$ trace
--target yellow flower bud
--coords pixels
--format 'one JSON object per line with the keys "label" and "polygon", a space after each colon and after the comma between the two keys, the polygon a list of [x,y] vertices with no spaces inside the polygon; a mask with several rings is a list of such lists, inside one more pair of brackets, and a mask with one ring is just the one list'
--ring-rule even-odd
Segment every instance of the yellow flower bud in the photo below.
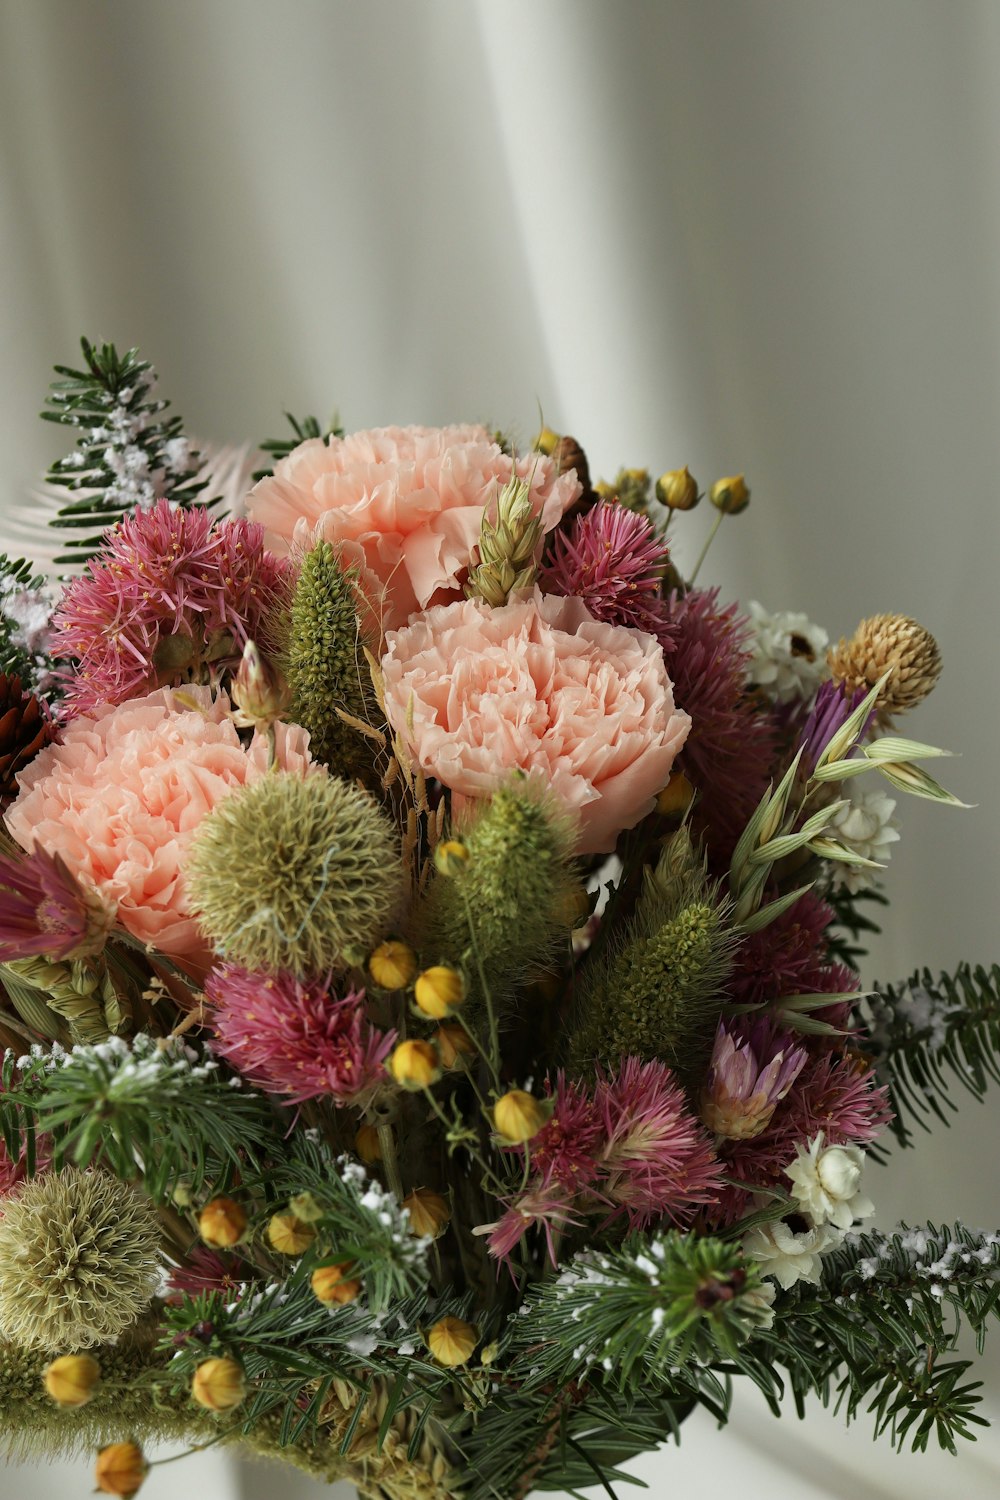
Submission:
{"label": "yellow flower bud", "polygon": [[683,772],[674,770],[667,785],[657,796],[657,809],[661,815],[668,816],[685,812],[693,798],[694,790],[690,782]]}
{"label": "yellow flower bud", "polygon": [[389,1060],[388,1066],[396,1082],[406,1089],[413,1091],[429,1087],[441,1078],[441,1070],[437,1053],[434,1047],[425,1041],[411,1040],[399,1044],[394,1050]]}
{"label": "yellow flower bud", "polygon": [[590,897],[583,883],[577,882],[561,895],[558,909],[560,920],[566,926],[574,929],[580,926],[589,918],[591,910]]}
{"label": "yellow flower bud", "polygon": [[140,1448],[134,1442],[121,1442],[108,1445],[100,1450],[95,1465],[95,1479],[98,1491],[128,1500],[138,1492],[147,1474],[148,1466]]}
{"label": "yellow flower bud", "polygon": [[446,1069],[452,1069],[461,1064],[461,1058],[475,1054],[476,1048],[472,1038],[459,1022],[450,1022],[442,1025],[433,1033],[432,1040],[437,1048],[441,1064]]}
{"label": "yellow flower bud", "polygon": [[454,876],[462,872],[470,857],[467,845],[456,839],[443,840],[434,851],[434,862],[439,873],[444,876]]}
{"label": "yellow flower bud", "polygon": [[599,480],[593,486],[595,492],[599,498],[608,501],[613,500],[616,494],[615,487],[607,481]]}
{"label": "yellow flower bud", "polygon": [[381,943],[369,957],[368,966],[372,979],[379,988],[396,991],[408,988],[417,973],[418,965],[416,955],[408,945],[400,941],[392,940]]}
{"label": "yellow flower bud", "polygon": [[304,1224],[311,1225],[323,1217],[324,1210],[310,1192],[306,1191],[296,1195],[290,1200],[289,1209],[292,1215]]}
{"label": "yellow flower bud", "polygon": [[43,1382],[50,1397],[61,1407],[72,1408],[83,1406],[92,1398],[100,1381],[101,1371],[98,1362],[88,1354],[59,1356],[47,1366],[43,1373]]}
{"label": "yellow flower bud", "polygon": [[310,1282],[313,1293],[320,1302],[328,1304],[347,1304],[354,1301],[360,1293],[362,1285],[360,1280],[350,1278],[348,1273],[354,1269],[353,1265],[347,1261],[317,1268],[311,1275]]}
{"label": "yellow flower bud", "polygon": [[655,486],[655,496],[660,502],[671,510],[689,511],[698,504],[700,497],[697,483],[686,466],[682,468],[664,473],[657,480]]}
{"label": "yellow flower bud", "polygon": [[430,1352],[440,1364],[450,1367],[462,1366],[470,1359],[478,1341],[478,1333],[475,1327],[457,1318],[449,1316],[441,1319],[431,1327],[426,1337]]}
{"label": "yellow flower bud", "polygon": [[437,1240],[445,1231],[451,1216],[448,1204],[443,1196],[429,1188],[416,1188],[402,1201],[402,1208],[409,1210],[409,1229],[411,1234],[420,1237],[429,1236]]}
{"label": "yellow flower bud", "polygon": [[738,514],[748,506],[750,499],[750,491],[742,474],[721,479],[712,485],[709,495],[712,505],[725,514]]}
{"label": "yellow flower bud", "polygon": [[357,1155],[364,1164],[371,1165],[381,1160],[381,1147],[377,1128],[373,1125],[366,1123],[360,1126],[356,1134],[354,1144]]}
{"label": "yellow flower bud", "polygon": [[631,468],[624,470],[624,477],[628,483],[642,489],[649,484],[649,474],[647,470],[640,468]]}
{"label": "yellow flower bud", "polygon": [[532,446],[534,451],[543,453],[550,456],[560,440],[560,435],[545,425],[535,438]]}
{"label": "yellow flower bud", "polygon": [[524,1143],[530,1141],[543,1127],[551,1116],[552,1108],[528,1093],[520,1090],[511,1090],[497,1100],[493,1113],[493,1123],[497,1134],[507,1141],[513,1143]]}
{"label": "yellow flower bud", "polygon": [[461,972],[441,964],[423,971],[417,978],[414,988],[414,998],[419,1009],[426,1015],[435,1019],[444,1019],[465,1000],[465,982]]}
{"label": "yellow flower bud", "polygon": [[191,1393],[195,1402],[209,1411],[222,1412],[230,1410],[241,1404],[247,1393],[247,1384],[243,1369],[235,1360],[224,1357],[207,1359],[198,1365],[194,1374]]}
{"label": "yellow flower bud", "polygon": [[199,1235],[205,1243],[213,1248],[229,1248],[237,1244],[246,1231],[248,1222],[246,1213],[239,1203],[227,1197],[220,1197],[210,1201],[201,1211],[198,1218]]}
{"label": "yellow flower bud", "polygon": [[316,1236],[316,1230],[290,1213],[272,1215],[268,1227],[268,1238],[272,1248],[280,1254],[290,1256],[300,1256],[312,1243]]}

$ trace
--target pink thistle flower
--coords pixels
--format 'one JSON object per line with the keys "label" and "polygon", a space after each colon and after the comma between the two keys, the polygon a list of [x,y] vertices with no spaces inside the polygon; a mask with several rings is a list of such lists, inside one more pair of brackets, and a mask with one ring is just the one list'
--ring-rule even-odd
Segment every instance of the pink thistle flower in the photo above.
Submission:
{"label": "pink thistle flower", "polygon": [[666,611],[676,638],[670,664],[677,704],[691,716],[692,727],[678,764],[699,794],[692,817],[693,831],[705,837],[714,868],[727,867],[733,848],[769,782],[777,755],[776,727],[770,714],[748,696],[746,689],[749,623],[734,604],[721,608],[716,589],[671,594]]}
{"label": "pink thistle flower", "polygon": [[596,1179],[599,1170],[596,1158],[603,1136],[602,1122],[595,1103],[577,1082],[568,1083],[561,1070],[556,1078],[554,1111],[547,1123],[532,1139],[528,1148],[532,1167],[546,1188],[555,1183],[579,1192],[590,1186]]}
{"label": "pink thistle flower", "polygon": [[[761,932],[749,935],[738,949],[730,982],[730,996],[735,1003],[755,1005],[795,994],[849,993],[859,987],[859,977],[843,964],[832,964],[827,960],[826,930],[834,918],[833,910],[811,892],[807,892],[788,910]],[[824,1011],[821,1018],[830,1022],[832,1013]]]}
{"label": "pink thistle flower", "polygon": [[184,1264],[172,1268],[168,1277],[168,1303],[176,1305],[186,1297],[194,1298],[206,1292],[217,1291],[234,1292],[254,1275],[247,1264],[237,1257],[196,1246],[188,1254]]}
{"label": "pink thistle flower", "polygon": [[551,1264],[556,1267],[558,1260],[555,1233],[562,1234],[567,1228],[578,1227],[581,1221],[573,1209],[572,1196],[555,1183],[546,1186],[536,1179],[527,1190],[507,1205],[505,1213],[496,1223],[474,1227],[473,1234],[487,1237],[488,1254],[499,1261],[508,1262],[514,1250],[529,1230],[541,1226],[545,1236],[547,1251]]}
{"label": "pink thistle flower", "polygon": [[617,503],[602,502],[553,534],[551,552],[540,572],[540,582],[546,592],[583,599],[593,617],[611,624],[638,629],[655,636],[665,650],[672,650],[675,631],[659,589],[669,553],[666,543],[656,536],[649,519]]}
{"label": "pink thistle flower", "polygon": [[330,1098],[337,1106],[362,1103],[383,1080],[385,1060],[395,1044],[396,1032],[381,1033],[366,1020],[364,991],[351,991],[339,1000],[330,993],[328,977],[302,981],[285,972],[274,976],[246,971],[234,965],[222,965],[209,975],[204,992],[214,1008],[212,1022],[217,1035],[216,1049],[239,1072],[267,1091],[288,1096],[292,1104],[315,1098]]}
{"label": "pink thistle flower", "polygon": [[116,917],[95,892],[84,890],[59,854],[51,855],[39,848],[20,860],[0,854],[0,963],[42,955],[54,961],[98,954]]}
{"label": "pink thistle flower", "polygon": [[53,655],[76,659],[74,671],[65,673],[66,699],[72,713],[89,713],[103,703],[114,703],[196,677],[208,663],[218,667],[237,660],[247,639],[257,637],[280,588],[291,574],[291,565],[265,550],[261,526],[237,517],[215,525],[204,507],[181,510],[160,499],[151,510],[134,512],[105,534],[103,547],[84,574],[69,583],[54,617]]}
{"label": "pink thistle flower", "polygon": [[716,1135],[731,1139],[744,1140],[759,1135],[768,1125],[779,1102],[786,1096],[807,1060],[807,1050],[764,1018],[731,1027],[721,1021],[716,1035],[712,1058],[701,1096],[699,1111],[702,1122]]}
{"label": "pink thistle flower", "polygon": [[633,1229],[642,1228],[663,1217],[680,1226],[690,1221],[698,1207],[715,1202],[720,1189],[721,1168],[705,1132],[691,1113],[684,1094],[667,1065],[655,1060],[643,1063],[638,1057],[627,1057],[614,1078],[598,1077],[596,1104],[603,1124],[604,1142],[600,1155],[603,1194],[616,1206],[612,1219],[625,1212]]}

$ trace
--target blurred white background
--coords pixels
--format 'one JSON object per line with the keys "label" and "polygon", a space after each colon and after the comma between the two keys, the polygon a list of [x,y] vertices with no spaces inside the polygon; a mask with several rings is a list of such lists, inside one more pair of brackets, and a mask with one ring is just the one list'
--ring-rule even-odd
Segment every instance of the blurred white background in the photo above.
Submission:
{"label": "blurred white background", "polygon": [[[1000,809],[996,795],[1000,376],[1000,10],[994,0],[456,0],[147,0],[0,0],[0,545],[23,550],[25,498],[53,454],[53,430],[35,420],[54,362],[74,363],[80,333],[140,346],[193,433],[234,443],[280,434],[283,411],[340,411],[348,426],[483,418],[531,437],[538,417],[582,440],[596,473],[689,465],[702,482],[745,469],[754,494],[751,510],[722,529],[707,570],[731,595],[807,611],[836,637],[880,609],[914,614],[939,637],[946,665],[942,685],[910,725],[918,736],[963,752],[947,779],[978,810],[962,814],[908,801],[888,883],[895,907],[865,979],[996,958]],[[676,1487],[695,1500],[735,1487],[754,1500],[934,1500],[949,1483],[973,1500],[998,1493],[1000,1438],[994,1431],[958,1459],[902,1457],[820,1412],[775,1423],[748,1392],[726,1434],[695,1418],[681,1445],[635,1465],[656,1496]],[[996,1155],[1000,1097],[874,1176],[882,1221],[953,1218],[1000,1226]],[[142,1494],[172,1500],[200,1487],[220,1500],[339,1495],[269,1469],[241,1469],[216,1454],[158,1470]],[[87,1493],[84,1464],[9,1472],[2,1493],[26,1500]],[[682,531],[681,561],[692,559],[709,521],[699,510]],[[1000,1416],[1000,1360],[987,1362],[988,1408]]]}

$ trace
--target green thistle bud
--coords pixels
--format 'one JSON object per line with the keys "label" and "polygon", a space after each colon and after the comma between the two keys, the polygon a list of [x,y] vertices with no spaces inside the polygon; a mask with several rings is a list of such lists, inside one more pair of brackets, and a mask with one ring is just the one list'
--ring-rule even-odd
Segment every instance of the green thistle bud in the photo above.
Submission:
{"label": "green thistle bud", "polygon": [[0,1223],[0,1334],[28,1348],[57,1352],[89,1348],[118,1336],[134,1324],[147,1309],[158,1281],[160,1234],[154,1206],[143,1194],[105,1172],[66,1169],[28,1181],[6,1200]]}
{"label": "green thistle bud", "polygon": [[338,709],[367,724],[378,718],[362,646],[358,612],[359,596],[355,570],[343,567],[332,544],[321,541],[305,556],[292,601],[284,669],[292,697],[291,719],[310,731],[312,754],[338,772],[370,778],[373,759],[362,734],[341,719]]}
{"label": "green thistle bud", "polygon": [[479,546],[479,563],[470,569],[465,591],[468,598],[480,598],[493,607],[504,605],[513,591],[532,587],[537,575],[536,554],[542,534],[542,521],[534,512],[527,483],[514,474],[498,496],[496,522],[491,522],[484,511]]}
{"label": "green thistle bud", "polygon": [[388,818],[365,791],[322,773],[302,778],[291,773],[275,772],[227,797],[201,824],[187,867],[191,899],[206,932],[225,956],[249,969],[288,970],[303,978],[339,965],[362,963],[388,927],[402,894],[403,876],[396,836]]}

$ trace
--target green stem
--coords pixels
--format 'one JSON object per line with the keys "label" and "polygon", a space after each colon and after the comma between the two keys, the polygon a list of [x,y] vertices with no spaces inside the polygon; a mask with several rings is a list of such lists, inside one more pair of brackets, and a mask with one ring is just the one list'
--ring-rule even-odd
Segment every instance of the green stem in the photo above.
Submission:
{"label": "green stem", "polygon": [[499,1041],[499,1029],[496,1013],[476,938],[471,906],[467,891],[463,888],[462,892],[470,938],[478,975],[486,1006],[490,1041],[490,1055],[486,1058],[494,1087],[499,1091],[499,1080],[501,1059]]}
{"label": "green stem", "polygon": [[725,516],[725,511],[719,510],[690,576],[689,585],[693,586],[713,541]]}

